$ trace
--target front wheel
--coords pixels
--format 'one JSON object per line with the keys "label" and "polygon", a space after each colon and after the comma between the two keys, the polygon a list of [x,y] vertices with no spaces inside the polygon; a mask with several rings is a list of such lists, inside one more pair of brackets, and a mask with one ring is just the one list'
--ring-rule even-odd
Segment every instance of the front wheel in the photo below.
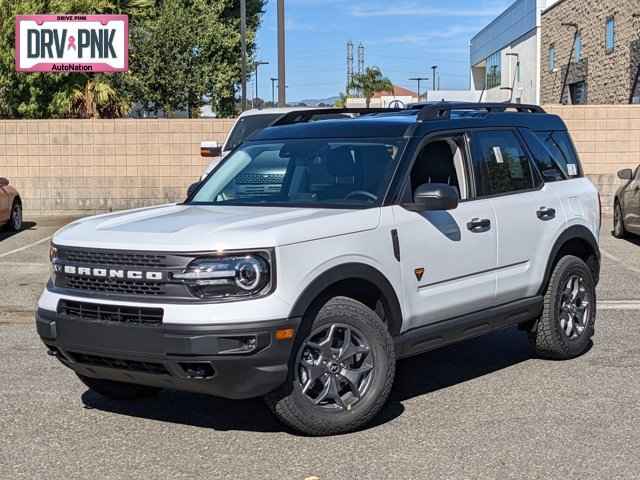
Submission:
{"label": "front wheel", "polygon": [[577,357],[588,351],[595,329],[596,305],[596,292],[592,272],[582,259],[572,256],[564,256],[558,263],[554,269],[544,299],[544,308],[542,316],[538,322],[536,331],[530,334],[531,342],[537,355],[544,358],[563,360]]}
{"label": "front wheel", "polygon": [[103,379],[98,379],[84,376],[78,374],[79,379],[90,389],[104,397],[115,400],[133,400],[146,398],[154,396],[159,393],[160,389],[153,387],[114,381]]}
{"label": "front wheel", "polygon": [[347,297],[337,297],[328,301],[320,310],[313,320],[308,333],[299,343],[292,365],[289,381],[285,386],[265,397],[268,406],[282,422],[302,433],[315,436],[332,435],[354,431],[368,423],[383,407],[390,393],[395,373],[395,357],[393,340],[385,325],[376,313],[361,303]]}
{"label": "front wheel", "polygon": [[19,201],[14,201],[11,212],[8,226],[11,231],[17,232],[22,229],[23,223],[22,206]]}

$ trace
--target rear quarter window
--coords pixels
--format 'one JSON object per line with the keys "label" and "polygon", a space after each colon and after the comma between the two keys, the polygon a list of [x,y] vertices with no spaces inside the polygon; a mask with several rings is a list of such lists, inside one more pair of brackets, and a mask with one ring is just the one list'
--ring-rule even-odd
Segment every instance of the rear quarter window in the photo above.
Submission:
{"label": "rear quarter window", "polygon": [[535,133],[547,149],[557,164],[562,170],[564,174],[567,178],[577,178],[583,175],[581,165],[573,143],[568,133],[559,131],[541,131]]}

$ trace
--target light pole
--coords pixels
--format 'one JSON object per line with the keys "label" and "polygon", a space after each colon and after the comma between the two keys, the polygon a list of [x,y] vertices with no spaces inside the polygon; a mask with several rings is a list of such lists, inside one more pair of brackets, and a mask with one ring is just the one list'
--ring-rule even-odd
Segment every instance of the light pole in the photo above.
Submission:
{"label": "light pole", "polygon": [[420,90],[421,81],[426,81],[430,79],[427,77],[414,77],[416,78],[411,78],[408,80],[413,81],[417,81],[417,86],[418,102],[420,102],[421,94],[421,88]]}
{"label": "light pole", "polygon": [[563,104],[564,93],[567,85],[568,79],[569,74],[577,39],[577,35],[579,28],[577,23],[564,23],[564,22],[560,24],[563,27],[570,28],[574,28],[574,33],[573,44],[571,49],[569,58],[566,70],[563,81],[562,88],[560,94],[560,103]]}
{"label": "light pole", "polygon": [[438,65],[434,65],[431,67],[433,71],[433,77],[432,75],[433,81],[433,89],[434,91],[437,90],[436,85],[436,81]]}
{"label": "light pole", "polygon": [[273,78],[273,77],[269,80],[271,80],[272,86],[272,107],[274,107],[276,106],[275,99],[275,85],[278,80],[277,78]]}
{"label": "light pole", "polygon": [[278,29],[278,84],[279,82],[278,91],[278,104],[281,108],[286,106],[286,81],[285,46],[285,7],[284,0],[278,0],[277,5]]}
{"label": "light pole", "polygon": [[256,102],[257,102],[259,97],[258,90],[259,86],[258,85],[258,70],[261,65],[267,65],[270,63],[268,62],[260,61],[256,61],[255,64],[255,83],[256,81],[255,90],[255,94]]}
{"label": "light pole", "polygon": [[240,0],[240,15],[241,19],[240,23],[241,37],[241,109],[244,113],[247,107],[247,84],[246,80],[247,72],[247,49],[246,26],[246,0]]}

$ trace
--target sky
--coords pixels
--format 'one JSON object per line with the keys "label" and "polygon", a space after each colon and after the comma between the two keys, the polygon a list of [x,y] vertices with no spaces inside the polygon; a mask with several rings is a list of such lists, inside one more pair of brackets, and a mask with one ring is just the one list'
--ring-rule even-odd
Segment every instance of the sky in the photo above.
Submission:
{"label": "sky", "polygon": [[[467,89],[469,85],[469,40],[505,9],[512,0],[293,0],[285,0],[286,21],[287,97],[288,102],[336,96],[346,88],[346,44],[350,39],[354,44],[354,62],[357,69],[357,47],[361,42],[365,47],[365,66],[378,66],[394,83],[416,91],[416,83],[407,79],[414,77],[431,77],[431,65],[439,65],[440,89]],[[270,63],[259,68],[259,97],[270,100],[272,91],[270,78],[277,77],[277,0],[268,0],[257,37],[257,59]],[[252,78],[250,93],[256,87]]]}

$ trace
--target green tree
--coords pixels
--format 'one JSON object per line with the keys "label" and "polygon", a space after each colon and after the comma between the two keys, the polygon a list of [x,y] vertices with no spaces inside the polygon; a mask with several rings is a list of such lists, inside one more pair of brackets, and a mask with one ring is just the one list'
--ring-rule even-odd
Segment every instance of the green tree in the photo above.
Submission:
{"label": "green tree", "polygon": [[[125,115],[133,105],[147,112],[162,110],[169,113],[184,109],[196,116],[205,98],[211,99],[214,109],[224,115],[235,115],[235,96],[241,75],[240,59],[239,10],[240,0],[0,0],[0,117],[33,118],[80,117],[108,117]],[[120,13],[129,15],[130,47],[130,72],[115,74],[49,73],[15,73],[15,15],[51,12],[76,13]],[[247,0],[248,49],[251,56],[255,46],[255,37],[265,0]]]}
{"label": "green tree", "polygon": [[350,89],[355,89],[361,91],[366,100],[366,107],[369,108],[371,99],[376,92],[393,90],[393,84],[388,78],[383,76],[382,71],[377,67],[367,67],[365,71],[361,74],[355,74],[352,79]]}
{"label": "green tree", "polygon": [[[131,36],[130,75],[127,80],[134,101],[144,113],[162,111],[169,115],[179,111],[185,111],[196,115],[207,98],[220,116],[236,115],[235,97],[238,85],[241,79],[240,46],[239,0],[164,0],[157,16],[144,22],[143,28],[136,29]],[[248,53],[250,57],[255,49],[255,34],[264,2],[263,0],[247,0]]]}

